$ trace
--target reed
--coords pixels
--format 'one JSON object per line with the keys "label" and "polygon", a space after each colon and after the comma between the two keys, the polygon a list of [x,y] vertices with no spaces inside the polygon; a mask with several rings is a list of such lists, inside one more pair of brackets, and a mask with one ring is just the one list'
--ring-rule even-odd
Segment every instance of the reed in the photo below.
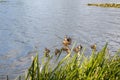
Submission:
{"label": "reed", "polygon": [[101,51],[97,52],[98,51],[93,50],[90,56],[88,57],[84,55],[84,49],[79,53],[81,54],[77,54],[72,51],[74,49],[71,49],[71,53],[67,54],[64,58],[60,60],[58,58],[64,53],[62,53],[58,56],[54,62],[58,62],[57,65],[53,65],[51,62],[51,61],[53,58],[53,56],[45,57],[43,57],[43,61],[41,62],[39,62],[39,58],[38,54],[35,56],[33,60],[31,65],[28,70],[24,80],[120,80],[120,51],[116,52],[114,56],[110,56],[109,52],[108,54],[107,44],[106,44]]}

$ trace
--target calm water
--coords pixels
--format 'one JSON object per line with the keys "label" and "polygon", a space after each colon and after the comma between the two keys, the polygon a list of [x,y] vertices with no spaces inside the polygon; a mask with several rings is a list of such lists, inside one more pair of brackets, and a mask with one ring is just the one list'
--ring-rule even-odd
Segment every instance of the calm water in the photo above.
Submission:
{"label": "calm water", "polygon": [[[110,8],[90,7],[85,4],[90,3],[100,3],[96,1],[98,0],[6,0],[6,2],[1,2],[0,5],[0,75],[4,75],[7,74],[11,76],[14,76],[24,72],[25,68],[26,70],[29,64],[30,66],[31,60],[31,56],[35,54],[36,49],[40,52],[40,56],[42,56],[44,47],[47,47],[51,49],[61,46],[61,42],[64,35],[68,35],[72,37],[77,43],[84,44],[83,46],[87,48],[89,52],[89,47],[86,47],[94,43],[98,43],[96,44],[99,45],[98,49],[102,49],[100,48],[107,42],[109,42],[109,47],[111,51],[111,52],[115,52],[116,50],[120,48],[120,9]],[[117,3],[120,0],[104,0],[104,2],[111,2],[113,1]],[[103,3],[103,0],[99,1]]]}

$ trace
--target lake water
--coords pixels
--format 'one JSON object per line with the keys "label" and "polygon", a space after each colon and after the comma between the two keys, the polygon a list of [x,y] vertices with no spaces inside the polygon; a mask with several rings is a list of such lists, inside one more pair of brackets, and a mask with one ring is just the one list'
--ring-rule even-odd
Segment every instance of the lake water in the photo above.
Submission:
{"label": "lake water", "polygon": [[[98,0],[5,0],[5,2],[0,2],[0,75],[8,75],[12,77],[17,75],[23,73],[31,63],[31,56],[36,54],[35,53],[37,49],[39,51],[39,55],[42,56],[44,48],[47,47],[51,49],[61,46],[61,42],[63,37],[66,35],[68,35],[72,37],[73,41],[75,41],[79,44],[81,44],[89,50],[89,46],[94,43],[97,43],[98,47],[97,46],[98,50],[107,42],[109,42],[109,46],[108,46],[111,51],[111,53],[117,51],[120,47],[120,8],[110,8],[92,7],[85,5],[88,3],[101,3],[110,2],[119,3],[119,0],[102,0],[98,2]],[[89,53],[86,54],[89,55]]]}

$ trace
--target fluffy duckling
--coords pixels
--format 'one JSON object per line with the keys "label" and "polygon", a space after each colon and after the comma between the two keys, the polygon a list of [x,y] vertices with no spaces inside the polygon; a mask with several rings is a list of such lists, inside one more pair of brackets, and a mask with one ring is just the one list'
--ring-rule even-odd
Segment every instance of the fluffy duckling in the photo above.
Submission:
{"label": "fluffy duckling", "polygon": [[63,45],[66,46],[70,45],[72,41],[73,40],[69,37],[65,36],[65,37],[63,41]]}
{"label": "fluffy duckling", "polygon": [[49,57],[50,50],[47,48],[45,48],[44,53],[46,57]]}
{"label": "fluffy duckling", "polygon": [[74,52],[77,53],[81,51],[83,47],[81,46],[83,45],[80,45],[73,49]]}
{"label": "fluffy duckling", "polygon": [[62,47],[61,51],[62,49],[62,51],[66,51],[67,54],[71,53],[70,52],[70,48],[68,47]]}
{"label": "fluffy duckling", "polygon": [[96,51],[96,44],[92,44],[94,45],[91,45],[91,49]]}
{"label": "fluffy duckling", "polygon": [[61,53],[61,51],[60,50],[56,48],[55,51],[55,55],[57,55]]}

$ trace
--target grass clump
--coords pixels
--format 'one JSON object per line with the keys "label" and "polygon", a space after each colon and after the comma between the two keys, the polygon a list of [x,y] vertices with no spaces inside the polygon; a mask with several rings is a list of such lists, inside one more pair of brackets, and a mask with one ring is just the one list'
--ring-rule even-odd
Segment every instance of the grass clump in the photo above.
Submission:
{"label": "grass clump", "polygon": [[112,3],[98,3],[100,4],[94,3],[89,3],[86,5],[91,6],[96,6],[101,7],[114,8],[120,8],[120,4]]}
{"label": "grass clump", "polygon": [[[71,53],[67,54],[64,58],[59,61],[59,59],[58,59],[61,54],[58,56],[57,57],[55,61],[56,63],[58,60],[58,64],[57,62],[55,67],[55,65],[51,65],[51,61],[53,58],[53,56],[50,56],[46,58],[47,60],[45,61],[44,59],[42,63],[39,63],[39,59],[38,55],[35,56],[29,69],[28,70],[27,74],[25,78],[25,80],[120,80],[120,58],[119,54],[120,52],[117,52],[114,56],[110,56],[108,52],[107,45],[108,44],[106,44],[101,51],[97,52],[94,49],[92,52],[90,56],[88,57],[87,58],[84,54],[84,49],[81,53],[80,51],[80,55],[75,53],[76,54],[72,55],[72,51],[71,49]],[[45,60],[45,57],[44,58]]]}

